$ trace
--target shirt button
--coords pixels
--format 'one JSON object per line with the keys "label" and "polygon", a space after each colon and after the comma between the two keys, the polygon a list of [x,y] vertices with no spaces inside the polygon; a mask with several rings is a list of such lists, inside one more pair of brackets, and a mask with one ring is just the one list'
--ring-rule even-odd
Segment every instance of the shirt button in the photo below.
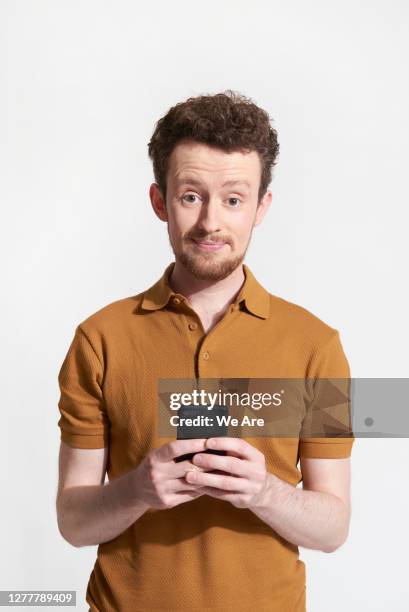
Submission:
{"label": "shirt button", "polygon": [[197,327],[197,323],[193,322],[190,322],[188,326],[190,330],[195,330]]}
{"label": "shirt button", "polygon": [[210,356],[208,351],[205,351],[203,354],[203,359],[208,360]]}

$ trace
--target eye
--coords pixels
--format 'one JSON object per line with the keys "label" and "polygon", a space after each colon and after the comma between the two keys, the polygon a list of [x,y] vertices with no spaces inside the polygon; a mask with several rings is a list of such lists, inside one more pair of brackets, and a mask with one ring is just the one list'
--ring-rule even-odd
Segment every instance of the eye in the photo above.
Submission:
{"label": "eye", "polygon": [[230,199],[229,197],[229,202],[235,201],[236,203],[236,205],[230,207],[234,208],[238,207],[241,202],[240,198],[232,197]]}
{"label": "eye", "polygon": [[[183,200],[190,204],[194,204],[195,203],[194,198],[198,198],[198,196],[196,194],[192,193],[187,193],[182,197],[182,201]],[[185,199],[187,198],[192,198],[190,199]]]}

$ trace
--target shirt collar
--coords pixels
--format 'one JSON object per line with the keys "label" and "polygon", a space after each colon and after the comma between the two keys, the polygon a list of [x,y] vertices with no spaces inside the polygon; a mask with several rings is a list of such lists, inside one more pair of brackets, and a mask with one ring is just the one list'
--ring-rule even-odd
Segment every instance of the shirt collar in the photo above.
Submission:
{"label": "shirt collar", "polygon": [[[234,302],[235,305],[242,303],[249,312],[264,319],[268,318],[270,309],[270,295],[257,280],[249,268],[246,264],[242,264],[245,276],[245,280],[239,293]],[[157,310],[166,306],[172,297],[180,294],[176,293],[169,285],[168,280],[176,262],[172,261],[166,268],[161,278],[146,291],[144,292],[140,307],[145,310]]]}

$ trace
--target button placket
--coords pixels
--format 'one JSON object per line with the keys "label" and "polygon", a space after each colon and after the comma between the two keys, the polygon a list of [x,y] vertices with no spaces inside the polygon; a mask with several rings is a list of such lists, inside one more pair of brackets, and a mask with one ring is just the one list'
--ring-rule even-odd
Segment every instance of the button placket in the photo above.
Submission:
{"label": "button placket", "polygon": [[207,350],[203,350],[206,345],[214,339],[215,334],[220,335],[222,329],[224,334],[228,326],[232,324],[240,314],[240,309],[239,304],[232,304],[231,307],[209,332],[204,335],[203,343],[196,359],[195,366],[195,370],[199,378],[204,378],[209,377],[209,372],[213,372],[217,366],[217,357],[214,357],[214,352]]}

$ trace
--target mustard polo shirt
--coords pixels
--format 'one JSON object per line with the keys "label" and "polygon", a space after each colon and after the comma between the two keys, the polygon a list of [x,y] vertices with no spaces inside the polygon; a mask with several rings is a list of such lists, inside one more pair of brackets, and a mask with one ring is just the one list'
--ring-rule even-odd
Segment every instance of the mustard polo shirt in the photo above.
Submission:
{"label": "mustard polo shirt", "polygon": [[[59,373],[60,398],[58,403],[61,440],[73,447],[89,449],[109,447],[107,471],[109,480],[119,477],[137,466],[150,450],[169,441],[157,436],[157,387],[159,378],[280,378],[329,377],[350,378],[349,366],[337,331],[304,308],[269,293],[257,280],[246,264],[242,264],[245,280],[238,295],[221,320],[206,334],[199,318],[185,297],[171,289],[168,280],[174,265],[174,260],[166,268],[161,278],[145,291],[110,303],[81,322],[77,327]],[[305,612],[306,565],[300,560],[298,547],[288,542],[248,509],[240,509],[225,501],[204,495],[170,509],[148,509],[136,522],[113,540],[98,545],[97,556],[87,587],[86,599],[92,611],[107,612],[183,611],[200,612],[210,611]],[[259,437],[245,439],[264,453],[268,470],[294,486],[301,482],[301,473],[297,466],[300,457],[344,458],[350,456],[354,438],[314,438]]]}

